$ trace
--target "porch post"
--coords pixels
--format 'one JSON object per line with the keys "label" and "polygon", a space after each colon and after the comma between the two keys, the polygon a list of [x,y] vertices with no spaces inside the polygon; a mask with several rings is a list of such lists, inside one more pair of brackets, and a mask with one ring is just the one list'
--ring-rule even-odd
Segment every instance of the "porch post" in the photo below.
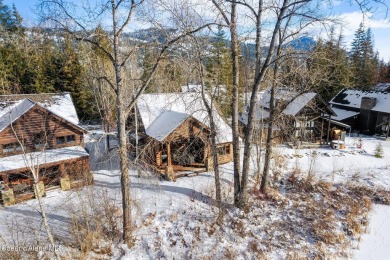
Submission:
{"label": "porch post", "polygon": [[168,155],[167,161],[167,165],[170,166],[171,166],[172,162],[171,155],[170,143],[171,142],[167,143],[167,157]]}
{"label": "porch post", "polygon": [[167,164],[165,172],[166,176],[167,179],[175,181],[175,177],[172,165],[171,151],[170,146],[170,142],[169,142],[165,145],[167,145]]}
{"label": "porch post", "polygon": [[387,128],[386,140],[388,137],[389,139],[390,129],[390,123],[389,121]]}
{"label": "porch post", "polygon": [[62,177],[67,177],[65,176],[66,174],[65,167],[64,163],[62,163],[59,165],[60,175]]}
{"label": "porch post", "polygon": [[323,134],[323,126],[324,122],[323,115],[321,117],[321,126],[320,141],[321,146],[323,143],[323,138],[322,140]]}
{"label": "porch post", "polygon": [[328,121],[327,136],[327,144],[329,144],[329,135],[330,127],[331,115],[329,115]]}

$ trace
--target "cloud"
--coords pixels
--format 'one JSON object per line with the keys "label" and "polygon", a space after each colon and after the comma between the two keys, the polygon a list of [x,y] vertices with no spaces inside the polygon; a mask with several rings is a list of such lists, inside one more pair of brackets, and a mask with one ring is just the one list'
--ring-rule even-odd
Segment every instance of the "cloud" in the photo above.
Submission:
{"label": "cloud", "polygon": [[359,11],[354,11],[356,12],[345,13],[340,15],[339,18],[342,20],[343,24],[344,32],[345,36],[349,36],[354,35],[355,32],[358,28],[361,22],[364,22],[364,24],[366,28],[370,27],[372,29],[390,29],[390,21],[389,21],[385,19],[375,19],[373,14],[372,13],[368,13],[364,14],[363,13]]}

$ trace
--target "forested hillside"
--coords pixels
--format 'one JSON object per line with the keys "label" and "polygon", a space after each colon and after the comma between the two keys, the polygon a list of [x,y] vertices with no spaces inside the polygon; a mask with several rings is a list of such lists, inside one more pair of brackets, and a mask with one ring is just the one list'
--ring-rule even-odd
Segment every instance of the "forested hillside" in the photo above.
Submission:
{"label": "forested hillside", "polygon": [[[102,100],[102,92],[107,92],[108,96],[114,95],[102,85],[106,84],[101,76],[108,77],[114,75],[111,67],[104,64],[110,63],[99,50],[73,37],[65,31],[38,27],[23,27],[23,19],[15,8],[6,5],[0,0],[0,94],[59,92],[71,92],[79,115],[83,121],[98,120],[108,113],[112,119],[115,115],[110,112],[115,109],[107,107]],[[343,88],[371,89],[377,82],[390,82],[389,68],[390,64],[383,61],[379,53],[374,51],[371,29],[361,24],[355,35],[352,46],[345,45],[342,34],[333,30],[328,38],[314,40],[309,37],[298,38],[282,47],[294,58],[283,67],[288,72],[284,81],[286,85],[301,85],[319,91],[327,101]],[[190,83],[198,83],[194,65],[187,66],[191,61],[189,53],[194,52],[184,39],[182,43],[170,50],[170,54],[161,63],[146,92],[174,92],[180,90],[180,86]],[[206,85],[226,85],[231,92],[231,79],[230,42],[223,28],[221,27],[205,36],[199,36],[209,51],[209,56],[203,60],[206,67]],[[164,30],[151,28],[124,34],[124,47],[133,48],[140,42],[165,42],[167,33],[176,34],[174,29]],[[142,79],[147,78],[160,47],[152,44],[136,49],[138,53],[132,63],[133,69],[137,71]],[[240,64],[241,75],[240,82],[240,93],[247,92],[251,83],[251,71],[254,66],[254,44],[243,42],[239,45],[243,60]],[[105,32],[99,25],[95,30],[95,36],[103,44],[110,45],[112,34]],[[219,103],[226,116],[230,113],[230,103],[228,98],[220,98]],[[298,64],[304,64],[306,72],[293,70],[291,66]],[[311,79],[309,75],[322,75]]]}

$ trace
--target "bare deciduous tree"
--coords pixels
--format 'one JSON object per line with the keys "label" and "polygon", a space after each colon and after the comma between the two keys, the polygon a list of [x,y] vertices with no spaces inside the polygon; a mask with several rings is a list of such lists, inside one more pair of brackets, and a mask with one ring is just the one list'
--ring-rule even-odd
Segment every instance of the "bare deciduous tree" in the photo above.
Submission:
{"label": "bare deciduous tree", "polygon": [[[119,140],[118,151],[120,162],[123,220],[123,239],[126,244],[131,246],[133,241],[132,232],[131,203],[129,164],[127,144],[126,123],[127,118],[141,95],[149,85],[166,53],[170,46],[171,46],[186,36],[199,31],[211,24],[203,24],[196,28],[185,28],[179,35],[165,41],[158,48],[158,53],[148,74],[142,79],[135,78],[131,79],[138,82],[136,89],[130,92],[135,94],[129,97],[129,92],[123,82],[124,75],[129,65],[129,61],[135,50],[149,44],[141,42],[130,48],[125,48],[124,44],[123,33],[135,19],[135,13],[145,4],[145,0],[139,1],[131,0],[112,0],[104,2],[100,5],[83,13],[88,16],[95,15],[95,20],[87,22],[77,18],[77,14],[81,12],[81,8],[73,13],[71,7],[74,5],[60,0],[40,0],[40,11],[44,19],[54,22],[76,39],[80,41],[86,42],[101,50],[110,61],[114,72],[114,80],[107,77],[102,77],[115,92],[116,98],[117,129]],[[93,39],[93,30],[87,26],[97,26],[96,21],[97,18],[109,18],[110,22],[110,45],[107,47],[103,46],[97,41]]]}

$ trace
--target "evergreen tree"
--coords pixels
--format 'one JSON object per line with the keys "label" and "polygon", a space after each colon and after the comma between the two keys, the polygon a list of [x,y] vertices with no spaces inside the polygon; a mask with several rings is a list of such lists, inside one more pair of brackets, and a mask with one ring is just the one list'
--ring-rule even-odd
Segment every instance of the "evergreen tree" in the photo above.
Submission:
{"label": "evergreen tree", "polygon": [[0,0],[0,27],[2,27],[7,31],[14,32],[21,29],[22,27],[22,19],[17,10],[16,9],[15,5],[12,6],[12,10],[9,6],[3,4],[3,0]]}
{"label": "evergreen tree", "polygon": [[351,79],[353,86],[358,88],[365,89],[370,89],[377,83],[378,75],[378,58],[375,54],[373,48],[372,32],[370,28],[365,29],[363,22],[359,26],[359,27],[355,33],[355,37],[352,43],[352,47],[350,53],[350,57],[353,74]]}
{"label": "evergreen tree", "polygon": [[222,113],[226,116],[230,115],[231,111],[232,83],[232,65],[230,55],[230,50],[227,44],[226,38],[226,34],[221,26],[219,26],[214,38],[212,40],[212,46],[210,58],[206,61],[207,79],[206,85],[210,86],[210,91],[212,95],[215,95],[215,99],[218,104],[220,108]]}

